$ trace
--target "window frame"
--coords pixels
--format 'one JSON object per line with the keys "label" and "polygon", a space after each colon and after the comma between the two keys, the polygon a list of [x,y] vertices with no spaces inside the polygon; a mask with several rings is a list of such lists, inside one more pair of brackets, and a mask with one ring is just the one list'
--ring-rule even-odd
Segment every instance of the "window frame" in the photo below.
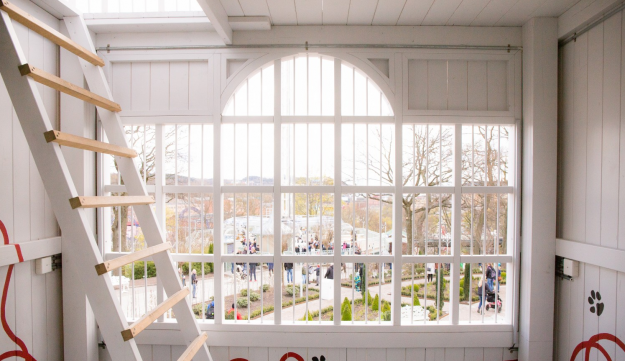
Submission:
{"label": "window frame", "polygon": [[[402,129],[405,124],[425,123],[436,124],[438,119],[432,116],[402,115],[402,96],[390,103],[395,116],[341,116],[341,57],[335,57],[335,116],[281,116],[280,92],[281,80],[281,57],[274,59],[274,116],[212,116],[214,141],[213,148],[213,179],[219,179],[219,185],[194,187],[192,192],[213,193],[214,227],[214,255],[172,254],[174,261],[215,262],[215,279],[222,278],[223,261],[241,258],[249,262],[254,259],[264,263],[271,259],[277,265],[296,257],[298,262],[305,262],[308,256],[283,256],[279,250],[279,242],[274,242],[274,256],[231,256],[223,254],[221,238],[223,218],[222,199],[223,194],[238,191],[248,193],[265,193],[272,188],[274,195],[274,205],[283,194],[295,187],[281,187],[280,142],[274,142],[274,186],[221,186],[221,124],[232,123],[274,123],[274,139],[280,139],[283,123],[333,123],[335,127],[334,136],[334,186],[297,186],[297,192],[329,192],[334,194],[335,209],[340,209],[341,194],[348,192],[389,191],[394,195],[394,208],[393,223],[395,227],[394,250],[401,249],[401,200],[404,194],[422,187],[402,187],[400,176],[393,187],[341,186],[341,128],[344,123],[395,123],[395,169],[401,171]],[[518,307],[510,310],[511,322],[504,324],[467,325],[458,322],[458,301],[453,304],[451,325],[401,325],[400,313],[401,272],[393,272],[393,286],[392,325],[383,326],[386,331],[401,334],[418,332],[423,334],[442,332],[467,336],[464,332],[477,332],[494,336],[493,341],[487,343],[479,337],[479,345],[500,345],[512,334],[518,311]],[[234,332],[244,332],[261,336],[266,332],[312,332],[331,335],[342,334],[380,332],[379,326],[373,328],[369,325],[340,325],[340,286],[340,278],[335,278],[334,325],[316,325],[313,332],[308,325],[281,324],[280,312],[276,312],[275,324],[232,324],[221,317],[212,322],[200,322],[200,328],[207,330]],[[491,256],[464,256],[454,249],[451,256],[404,256],[399,252],[386,256],[341,256],[340,247],[335,247],[334,256],[322,256],[336,264],[347,262],[367,262],[371,259],[389,261],[397,265],[420,262],[447,262],[459,265],[463,260],[473,263],[496,259]],[[499,115],[478,124],[507,124],[515,127],[515,150],[514,159],[515,177],[510,196],[519,200],[520,165],[518,161],[520,132],[520,121]],[[519,204],[518,200],[510,210],[514,212],[514,247],[509,248],[508,255],[496,256],[498,260],[510,260],[517,269]],[[164,205],[159,204],[159,189],[163,195],[183,186],[165,186],[157,184],[147,187],[150,192],[155,191],[157,203],[156,208],[157,218],[164,213]],[[462,186],[460,172],[454,172],[455,186],[447,187],[454,192],[454,210],[460,211],[460,197],[467,186]],[[457,121],[450,123],[448,117],[441,117],[440,124],[454,124],[457,135],[461,136],[463,124],[474,124],[476,117],[455,117]],[[223,314],[221,287],[215,287],[216,314]],[[123,186],[109,185],[100,181],[99,194],[121,190]],[[150,328],[156,330],[170,330],[175,322],[165,321],[156,323]],[[274,230],[280,230],[280,207],[274,207]],[[459,272],[454,272],[452,278],[452,293],[458,294]],[[335,213],[335,235],[340,234],[340,214]],[[508,293],[514,298],[518,297],[518,286],[516,280],[510,279],[516,289]],[[123,254],[117,252],[108,252],[103,255],[107,260]],[[455,145],[455,158],[461,158],[461,142]],[[162,136],[163,124],[153,123],[157,128],[156,132]],[[278,276],[273,287],[282,286]],[[452,249],[460,246],[454,237]],[[475,340],[466,343],[466,347],[476,345]],[[217,93],[215,104],[221,104],[221,99]],[[280,296],[276,295],[275,304],[281,303]],[[157,152],[162,143],[157,140]],[[405,340],[400,335],[398,345]],[[428,345],[436,345],[437,341],[431,341]],[[324,336],[320,336],[319,341],[325,340]],[[285,345],[282,341],[274,345]],[[163,298],[160,291],[159,303]],[[165,221],[162,215],[158,221]],[[228,342],[234,346],[238,342]],[[458,348],[466,342],[460,342]]]}

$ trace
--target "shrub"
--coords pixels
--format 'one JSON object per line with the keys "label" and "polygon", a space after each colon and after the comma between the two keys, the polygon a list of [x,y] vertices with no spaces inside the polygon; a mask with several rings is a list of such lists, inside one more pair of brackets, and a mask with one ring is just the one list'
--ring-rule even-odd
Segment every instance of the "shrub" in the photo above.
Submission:
{"label": "shrub", "polygon": [[369,291],[367,291],[367,305],[370,306],[372,305],[372,300],[373,300],[371,295]]}
{"label": "shrub", "polygon": [[[405,296],[410,297],[412,294],[411,287],[409,286],[406,286],[402,287],[402,295]],[[413,288],[415,295],[420,289],[420,285],[416,284],[414,284],[412,288]]]}
{"label": "shrub", "polygon": [[420,306],[420,302],[418,297],[416,293],[414,295],[413,301],[413,305],[416,306]]}
{"label": "shrub", "polygon": [[501,279],[500,284],[506,284],[506,272],[502,271],[501,274]]}
{"label": "shrub", "polygon": [[301,319],[300,320],[300,321],[304,321],[308,320],[309,321],[313,321],[313,317],[310,313],[310,312],[307,311],[303,318]]}
{"label": "shrub", "polygon": [[382,314],[382,320],[385,321],[391,321],[391,311],[387,311]]}
{"label": "shrub", "polygon": [[260,299],[260,295],[258,293],[254,292],[250,292],[249,298],[250,296],[250,301],[254,302],[259,300]]}
{"label": "shrub", "polygon": [[[144,265],[144,261],[139,261],[134,263],[134,273],[132,276],[132,264],[124,266],[123,275],[129,278],[133,278],[136,280],[144,278],[145,272]],[[147,266],[147,277],[149,278],[156,277],[156,269],[155,265],[153,261],[148,261]]]}
{"label": "shrub", "polygon": [[376,295],[373,301],[372,302],[371,307],[372,311],[378,311],[379,309],[379,298],[377,294]]}
{"label": "shrub", "polygon": [[226,312],[225,319],[228,320],[233,320],[234,318],[234,312],[233,310]]}
{"label": "shrub", "polygon": [[341,321],[352,321],[351,305],[347,297],[346,296],[343,302],[342,301],[341,310]]}
{"label": "shrub", "polygon": [[240,292],[241,296],[246,297],[247,297],[248,289],[244,288],[243,290],[242,288]]}
{"label": "shrub", "polygon": [[[386,302],[383,302],[381,311],[383,314],[387,312],[389,312],[390,314],[391,310],[390,303]],[[389,319],[390,321],[390,318]]]}
{"label": "shrub", "polygon": [[267,292],[269,290],[270,286],[269,284],[263,284],[262,288],[263,292]]}
{"label": "shrub", "polygon": [[[204,270],[205,274],[213,273],[214,271],[214,265],[213,263],[205,262],[204,265]],[[200,262],[193,262],[192,265],[192,269],[195,269],[198,275],[202,275],[202,263]],[[189,262],[184,262],[186,263],[182,263],[181,267],[183,274],[184,274],[188,275],[190,271],[189,270]]]}
{"label": "shrub", "polygon": [[[293,296],[293,285],[288,285],[285,290],[286,292],[289,296]],[[300,290],[300,286],[299,285],[295,285],[295,293],[298,294],[299,294]],[[306,291],[306,287],[304,284],[302,291],[304,292]]]}
{"label": "shrub", "polygon": [[247,308],[248,306],[248,301],[246,297],[241,297],[237,298],[237,307],[240,308]]}

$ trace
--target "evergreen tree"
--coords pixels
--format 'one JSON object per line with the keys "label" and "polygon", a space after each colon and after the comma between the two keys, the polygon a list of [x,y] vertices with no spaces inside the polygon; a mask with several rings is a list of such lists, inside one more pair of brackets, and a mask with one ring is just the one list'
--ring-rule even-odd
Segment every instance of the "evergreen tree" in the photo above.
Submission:
{"label": "evergreen tree", "polygon": [[346,296],[341,306],[341,320],[344,321],[352,321],[351,304]]}

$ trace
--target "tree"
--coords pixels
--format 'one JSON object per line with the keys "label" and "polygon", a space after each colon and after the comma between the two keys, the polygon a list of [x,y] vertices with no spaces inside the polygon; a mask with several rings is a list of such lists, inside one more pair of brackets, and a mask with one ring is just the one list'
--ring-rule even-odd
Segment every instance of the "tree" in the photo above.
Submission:
{"label": "tree", "polygon": [[472,277],[470,268],[471,268],[469,263],[465,263],[464,268],[464,274],[463,281],[464,279],[463,295],[465,300],[469,300],[470,288],[471,277]]}
{"label": "tree", "polygon": [[341,320],[344,321],[351,321],[352,319],[351,304],[346,296],[343,302],[342,301],[341,310]]}

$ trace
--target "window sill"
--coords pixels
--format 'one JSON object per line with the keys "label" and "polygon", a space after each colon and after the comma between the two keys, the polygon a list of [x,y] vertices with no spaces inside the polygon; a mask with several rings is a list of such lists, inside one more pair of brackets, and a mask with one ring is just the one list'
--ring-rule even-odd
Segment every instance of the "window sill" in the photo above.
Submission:
{"label": "window sill", "polygon": [[[346,325],[342,326],[324,325],[281,325],[227,324],[217,325],[210,323],[199,323],[200,329],[208,332],[207,346],[273,347],[307,347],[394,348],[417,347],[508,347],[513,344],[513,326],[509,324],[496,325],[492,324],[430,325],[408,325],[404,326],[382,325]],[[184,345],[177,323],[173,322],[154,323],[136,338],[137,344]],[[383,333],[391,333],[393,337],[384,337]]]}

